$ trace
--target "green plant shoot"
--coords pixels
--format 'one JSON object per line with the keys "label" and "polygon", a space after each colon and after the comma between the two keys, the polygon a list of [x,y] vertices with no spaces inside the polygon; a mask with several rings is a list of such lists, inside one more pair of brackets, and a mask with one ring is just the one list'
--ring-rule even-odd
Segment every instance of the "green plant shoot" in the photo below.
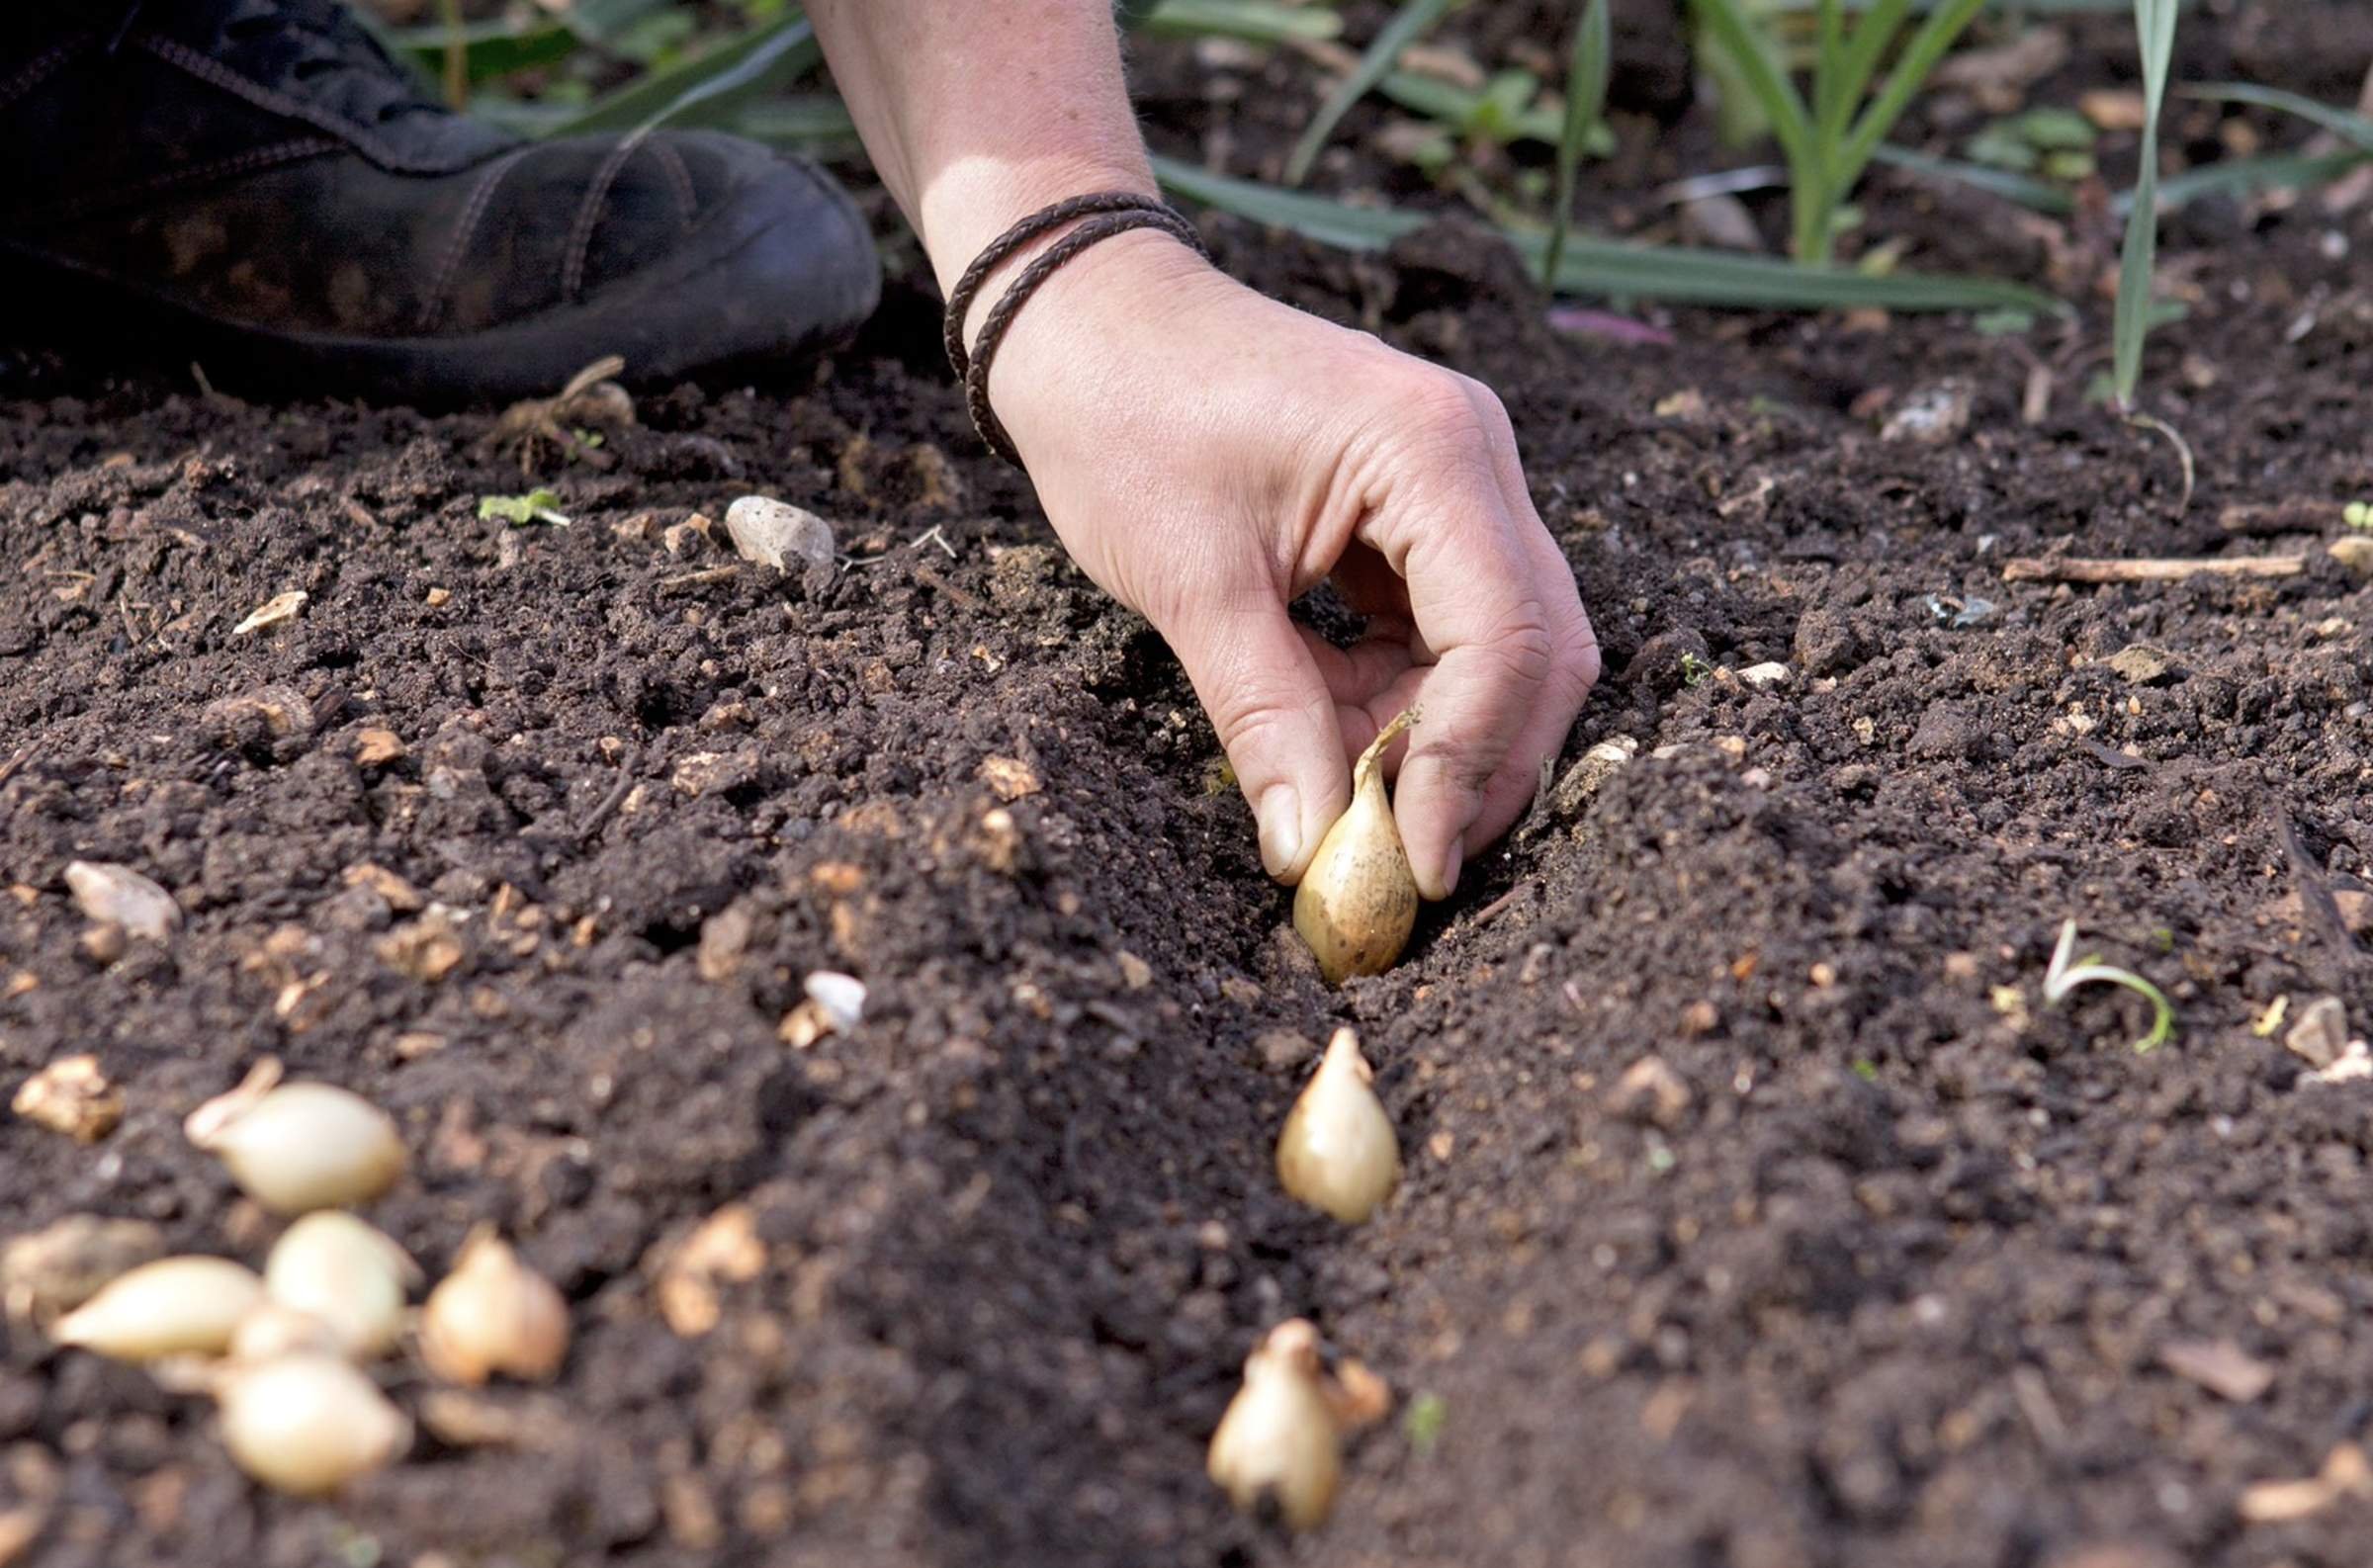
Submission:
{"label": "green plant shoot", "polygon": [[559,510],[560,496],[550,489],[539,488],[520,495],[489,495],[481,497],[477,515],[482,520],[501,519],[517,526],[539,523],[563,527],[570,526],[571,520]]}
{"label": "green plant shoot", "polygon": [[1580,162],[1590,133],[1600,118],[1606,100],[1612,65],[1611,27],[1608,0],[1587,0],[1577,21],[1567,73],[1565,115],[1556,150],[1555,175],[1550,233],[1541,268],[1543,286],[1552,288],[1561,266],[1572,223],[1572,209]]}
{"label": "green plant shoot", "polygon": [[2145,343],[2151,326],[2151,298],[2157,225],[2157,131],[2176,27],[2177,0],[2134,0],[2145,87],[2145,116],[2137,179],[2121,254],[2119,287],[2114,320],[2113,389],[2116,404],[2121,413],[2132,414]]}
{"label": "green plant shoot", "polygon": [[1983,4],[1983,0],[1942,0],[1926,15],[1875,95],[1864,102],[1880,66],[1913,12],[1910,0],[1877,0],[1848,28],[1845,0],[1819,0],[1809,105],[1769,48],[1743,0],[1691,0],[1708,42],[1748,89],[1780,144],[1790,174],[1794,256],[1804,266],[1825,267],[1831,262],[1844,209],[1860,177],[1919,88]]}
{"label": "green plant shoot", "polygon": [[2150,1051],[2173,1037],[2176,1014],[2167,997],[2154,984],[2135,973],[2103,963],[2096,955],[2071,964],[2077,926],[2073,918],[2065,922],[2042,987],[2047,1005],[2058,1005],[2074,988],[2089,983],[2111,983],[2127,988],[2149,1000],[2156,1010],[2152,1031],[2133,1045],[2138,1053]]}

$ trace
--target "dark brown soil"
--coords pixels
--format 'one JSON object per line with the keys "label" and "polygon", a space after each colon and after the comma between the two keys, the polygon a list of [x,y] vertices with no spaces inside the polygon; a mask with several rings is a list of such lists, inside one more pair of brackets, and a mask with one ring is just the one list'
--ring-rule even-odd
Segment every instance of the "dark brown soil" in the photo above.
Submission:
{"label": "dark brown soil", "polygon": [[[2199,457],[2188,509],[2167,447],[2083,403],[2104,329],[1989,338],[1964,320],[1669,316],[1671,347],[1569,338],[1456,235],[1359,263],[1211,220],[1225,261],[1284,295],[1456,363],[1500,388],[1611,658],[1567,754],[1627,736],[1643,755],[1483,860],[1394,973],[1330,994],[1293,943],[1204,722],[1161,644],[1064,565],[1019,482],[978,454],[911,292],[810,390],[648,396],[611,472],[550,471],[572,527],[478,521],[478,496],[525,488],[514,461],[473,450],[488,420],[342,406],[262,408],[20,354],[0,419],[0,1089],[62,1053],[96,1051],[130,1107],[96,1148],[0,1118],[0,1198],[11,1235],[79,1209],[153,1220],[177,1247],[259,1256],[273,1230],[180,1135],[179,1118],[265,1052],[378,1098],[403,1122],[415,1176],[369,1213],[437,1267],[478,1220],[500,1222],[572,1298],[578,1343],[558,1385],[444,1409],[409,1462],[325,1505],[258,1495],[208,1437],[205,1407],[13,1324],[0,1329],[0,1481],[49,1498],[38,1564],[1353,1564],[1733,1568],[2136,1568],[2361,1564],[2371,1502],[2347,1497],[2292,1524],[2242,1522],[2245,1486],[2311,1474],[2373,1417],[2373,1083],[2321,1085],[2253,1020],[2335,993],[2361,1022],[2373,994],[2350,920],[2368,870],[2366,592],[2320,552],[2345,501],[2373,492],[2369,221],[2308,202],[2170,240],[2198,302],[2152,349],[2149,398]],[[1260,1332],[1304,1312],[1422,1410],[1359,1444],[1335,1523],[1301,1545],[1232,1515],[1201,1477],[1202,1447]],[[1404,1191],[1357,1233],[1304,1216],[1274,1190],[1269,1144],[1319,1039],[1340,1019],[1360,1025],[1409,1161]],[[2046,245],[1997,208],[1883,181],[1872,227],[1917,239],[1908,261],[2042,274]],[[2194,31],[2205,61],[2342,98],[2364,52],[2332,66],[2333,8],[2262,7]],[[825,512],[862,565],[779,579],[677,525],[754,490]],[[2007,557],[2223,555],[2302,549],[2301,576],[2098,588],[2004,582]],[[186,910],[179,935],[97,962],[60,875],[74,857],[135,865]],[[2179,1038],[2137,1055],[2148,1008],[2109,987],[2046,1008],[2039,982],[2064,919],[2174,997]],[[858,1030],[795,1049],[776,1026],[820,967],[871,987]],[[1943,387],[1970,395],[1968,430],[1937,446],[1880,439],[1886,416]],[[732,1263],[705,1288],[666,1282],[686,1237],[721,1211]],[[2268,1374],[2232,1399],[2173,1369],[2206,1345]],[[1626,1107],[1618,1081],[1652,1055],[1687,1096]],[[295,622],[242,637],[231,626],[284,589],[310,595]],[[2062,84],[2127,73],[2104,27]],[[280,731],[236,700],[271,685],[303,694]],[[404,756],[359,765],[362,731],[394,731]],[[1795,679],[1759,693],[1731,672],[1771,659]],[[2020,416],[2035,365],[2054,375],[2042,419]]]}

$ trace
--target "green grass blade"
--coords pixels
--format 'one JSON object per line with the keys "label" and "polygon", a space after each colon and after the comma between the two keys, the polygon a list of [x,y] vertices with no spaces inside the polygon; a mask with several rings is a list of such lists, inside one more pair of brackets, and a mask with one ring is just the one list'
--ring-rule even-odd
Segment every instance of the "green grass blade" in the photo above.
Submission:
{"label": "green grass blade", "polygon": [[1827,133],[1832,126],[1842,126],[1847,116],[1836,103],[1846,53],[1843,0],[1819,0],[1813,78],[1814,93],[1811,113],[1817,139],[1827,146],[1835,139]]}
{"label": "green grass blade", "polygon": [[[458,32],[468,81],[475,83],[499,78],[521,70],[556,63],[580,47],[580,36],[568,26],[547,22],[491,21],[464,25]],[[381,40],[394,50],[431,72],[443,69],[447,48],[455,36],[440,24],[384,32]]]}
{"label": "green grass blade", "polygon": [[1315,6],[1286,6],[1260,0],[1161,0],[1148,7],[1129,9],[1132,24],[1154,33],[1179,37],[1226,37],[1259,44],[1279,44],[1296,41],[1325,42],[1341,36],[1342,20],[1333,9]]}
{"label": "green grass blade", "polygon": [[[2373,154],[2348,150],[2321,154],[2286,153],[2221,160],[2163,180],[2156,186],[2157,205],[2162,213],[2178,209],[2208,194],[2240,194],[2272,189],[2308,190],[2330,182],[2373,161]],[[2131,211],[2131,197],[2121,198],[2120,211]]]}
{"label": "green grass blade", "polygon": [[1794,84],[1758,44],[1754,25],[1737,0],[1693,0],[1696,10],[1763,112],[1798,182],[1818,167],[1808,110]]}
{"label": "green grass blade", "polygon": [[1612,68],[1611,23],[1608,0],[1586,0],[1576,26],[1567,74],[1565,115],[1556,150],[1551,229],[1541,271],[1544,281],[1553,279],[1559,270],[1572,224],[1572,209],[1584,146],[1605,106]]}
{"label": "green grass blade", "polygon": [[2273,109],[2305,120],[2340,137],[2361,152],[2373,153],[2373,120],[2293,92],[2245,83],[2220,83],[2186,89],[2183,96],[2209,101],[2245,104]]}
{"label": "green grass blade", "polygon": [[583,40],[590,43],[607,43],[653,13],[670,4],[673,0],[574,0],[561,20]]}
{"label": "green grass blade", "polygon": [[2175,0],[2134,0],[2138,35],[2142,50],[2146,113],[2138,174],[2122,249],[2119,288],[2113,319],[2113,392],[2120,410],[2131,410],[2138,388],[2142,358],[2151,323],[2151,299],[2157,226],[2157,131],[2176,25]]}
{"label": "green grass blade", "polygon": [[668,122],[714,125],[726,123],[743,102],[769,89],[795,81],[821,63],[821,52],[809,24],[795,12],[672,67],[647,75],[614,92],[555,129],[560,134],[645,130]]}
{"label": "green grass blade", "polygon": [[1910,0],[1875,0],[1853,29],[1830,103],[1832,119],[1816,129],[1821,141],[1833,148],[1843,144],[1854,109],[1861,103],[1882,59],[1903,27],[1910,11]]}
{"label": "green grass blade", "polygon": [[1439,23],[1455,0],[1407,0],[1362,53],[1354,70],[1328,95],[1297,139],[1284,165],[1283,178],[1288,186],[1300,186],[1342,118],[1396,65],[1402,52]]}
{"label": "green grass blade", "polygon": [[1931,13],[1904,50],[1879,94],[1863,110],[1843,147],[1839,150],[1832,175],[1841,200],[1860,176],[1875,151],[1931,73],[1976,15],[1984,0],[1958,0]]}
{"label": "green grass blade", "polygon": [[[1785,309],[1874,307],[1903,310],[2015,307],[2065,316],[2068,307],[2048,294],[2007,281],[1899,273],[1879,278],[1852,271],[1806,268],[1770,258],[1573,236],[1553,282],[1563,292],[1723,306]],[[1157,155],[1154,168],[1164,186],[1179,196],[1339,248],[1372,252],[1433,221],[1430,215],[1385,207],[1354,207],[1304,193],[1230,178]],[[1546,250],[1546,235],[1503,230],[1523,255],[1538,265]]]}
{"label": "green grass blade", "polygon": [[2070,192],[2065,187],[2007,170],[1936,156],[1904,146],[1883,143],[1874,150],[1872,161],[1920,175],[1966,185],[2038,212],[2061,216],[2072,213],[2075,205]]}

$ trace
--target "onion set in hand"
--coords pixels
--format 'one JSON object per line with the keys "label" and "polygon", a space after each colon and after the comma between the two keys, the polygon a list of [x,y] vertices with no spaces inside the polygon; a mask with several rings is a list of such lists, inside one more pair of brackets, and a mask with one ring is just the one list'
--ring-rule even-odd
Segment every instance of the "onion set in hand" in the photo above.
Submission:
{"label": "onion set in hand", "polygon": [[1380,974],[1397,960],[1414,925],[1420,893],[1383,783],[1381,761],[1387,746],[1419,719],[1418,709],[1410,708],[1387,723],[1354,764],[1352,803],[1327,830],[1295,893],[1293,925],[1315,953],[1322,975],[1333,985],[1351,977]]}

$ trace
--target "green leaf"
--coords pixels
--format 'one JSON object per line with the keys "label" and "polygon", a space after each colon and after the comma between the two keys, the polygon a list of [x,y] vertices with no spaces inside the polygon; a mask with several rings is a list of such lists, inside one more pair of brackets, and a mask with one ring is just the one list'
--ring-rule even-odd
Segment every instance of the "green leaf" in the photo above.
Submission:
{"label": "green leaf", "polygon": [[1819,161],[1806,106],[1792,81],[1764,49],[1753,23],[1738,0],[1693,0],[1696,11],[1730,65],[1737,72],[1772,128],[1795,178],[1801,183],[1817,174]]}
{"label": "green leaf", "polygon": [[1299,187],[1343,117],[1396,65],[1402,52],[1438,24],[1455,0],[1407,0],[1364,51],[1351,74],[1336,86],[1309,121],[1286,160],[1283,172],[1284,184]]}
{"label": "green leaf", "polygon": [[2119,288],[2113,318],[2113,388],[2118,408],[2130,411],[2138,388],[2143,354],[2149,331],[2158,214],[2156,196],[2158,124],[2176,28],[2175,0],[2134,0],[2144,76],[2146,115],[2137,179],[2122,249]]}
{"label": "green leaf", "polygon": [[2187,89],[2184,96],[2210,101],[2245,104],[2274,109],[2308,121],[2341,137],[2360,152],[2373,153],[2373,120],[2293,92],[2245,83],[2221,83]]}
{"label": "green leaf", "polygon": [[[2015,283],[1988,279],[1903,273],[1872,278],[1849,271],[1802,267],[1771,258],[1578,237],[1571,239],[1552,284],[1560,292],[1736,307],[1789,309],[1874,307],[1903,310],[2019,307],[2066,317],[2069,307],[2047,294]],[[1156,156],[1155,171],[1165,186],[1182,197],[1350,251],[1377,250],[1433,221],[1429,215],[1387,207],[1354,207],[1304,193],[1219,176],[1189,164]],[[1520,252],[1538,267],[1548,243],[1541,233],[1502,229]]]}
{"label": "green leaf", "polygon": [[[546,22],[501,20],[467,25],[458,31],[468,78],[473,83],[497,79],[520,71],[559,62],[580,47],[579,36],[567,26]],[[386,32],[382,41],[393,50],[432,72],[442,71],[448,45],[455,35],[439,24]]]}
{"label": "green leaf", "polygon": [[1554,279],[1560,267],[1570,232],[1579,167],[1589,136],[1602,116],[1611,76],[1612,50],[1609,0],[1586,0],[1577,22],[1568,64],[1565,113],[1556,149],[1550,236],[1542,264],[1542,280]]}
{"label": "green leaf", "polygon": [[2041,212],[2064,215],[2075,211],[2071,193],[2059,186],[2010,171],[1937,157],[1917,150],[1884,143],[1874,151],[1873,161],[1916,174],[1954,181]]}
{"label": "green leaf", "polygon": [[1975,16],[1984,0],[1955,0],[1930,15],[1904,50],[1878,96],[1863,110],[1830,171],[1830,188],[1841,201],[1862,174],[1876,150],[1930,74]]}
{"label": "green leaf", "polygon": [[1438,1393],[1424,1392],[1412,1399],[1404,1414],[1402,1423],[1404,1435],[1412,1449],[1421,1456],[1431,1453],[1438,1444],[1448,1418],[1447,1401]]}
{"label": "green leaf", "polygon": [[1278,44],[1295,41],[1330,41],[1340,36],[1343,21],[1333,9],[1316,6],[1286,6],[1259,0],[1161,0],[1147,8],[1130,7],[1130,24],[1154,33],[1185,37],[1228,37],[1260,44]]}
{"label": "green leaf", "polygon": [[489,495],[481,497],[477,514],[480,520],[503,520],[517,526],[540,522],[563,527],[570,526],[571,519],[559,511],[560,496],[550,489],[539,488],[520,495]]}
{"label": "green leaf", "polygon": [[561,123],[550,134],[649,130],[666,122],[722,125],[745,100],[803,77],[821,62],[821,52],[809,24],[795,13],[664,69],[655,71],[606,96],[587,111]]}

